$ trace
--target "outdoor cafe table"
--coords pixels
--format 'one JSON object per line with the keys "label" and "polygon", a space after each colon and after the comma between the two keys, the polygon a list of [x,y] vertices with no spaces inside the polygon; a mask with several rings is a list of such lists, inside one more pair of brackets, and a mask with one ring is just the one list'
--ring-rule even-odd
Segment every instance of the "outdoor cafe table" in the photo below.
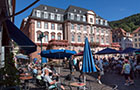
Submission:
{"label": "outdoor cafe table", "polygon": [[80,87],[82,87],[86,85],[85,83],[77,82],[74,82],[70,83],[70,86],[77,87],[77,89]]}
{"label": "outdoor cafe table", "polygon": [[30,87],[28,86],[29,84],[29,80],[33,79],[33,75],[32,77],[31,74],[27,73],[26,74],[22,73],[24,74],[20,74],[20,80],[23,80],[25,85],[25,90],[28,90],[26,89]]}

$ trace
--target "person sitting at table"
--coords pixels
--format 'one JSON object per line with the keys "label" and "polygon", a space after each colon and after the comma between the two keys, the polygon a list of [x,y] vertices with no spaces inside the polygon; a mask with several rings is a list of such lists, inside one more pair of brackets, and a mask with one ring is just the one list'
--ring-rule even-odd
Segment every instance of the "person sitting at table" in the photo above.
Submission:
{"label": "person sitting at table", "polygon": [[37,67],[35,65],[33,71],[33,76],[36,76],[37,74]]}
{"label": "person sitting at table", "polygon": [[42,71],[40,70],[38,70],[38,73],[36,77],[38,80],[42,80],[42,75],[41,77]]}
{"label": "person sitting at table", "polygon": [[48,67],[46,64],[45,64],[42,70],[43,77],[45,74],[45,70],[49,70],[47,71],[52,72]]}
{"label": "person sitting at table", "polygon": [[50,65],[50,69],[52,72],[52,79],[58,81],[59,75],[56,71],[56,70],[53,65]]}
{"label": "person sitting at table", "polygon": [[64,86],[63,86],[59,83],[54,80],[52,80],[49,76],[49,72],[46,68],[45,73],[44,80],[47,84],[48,82],[50,86],[55,86],[56,88],[60,88],[64,90],[65,90]]}

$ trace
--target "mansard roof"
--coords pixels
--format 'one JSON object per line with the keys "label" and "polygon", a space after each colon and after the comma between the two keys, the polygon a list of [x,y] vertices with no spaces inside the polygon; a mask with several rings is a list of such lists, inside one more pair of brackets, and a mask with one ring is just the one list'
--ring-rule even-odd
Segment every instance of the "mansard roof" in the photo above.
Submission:
{"label": "mansard roof", "polygon": [[50,6],[46,5],[41,5],[39,6],[33,9],[35,9],[43,11],[52,12],[53,13],[64,14],[65,10],[63,9]]}

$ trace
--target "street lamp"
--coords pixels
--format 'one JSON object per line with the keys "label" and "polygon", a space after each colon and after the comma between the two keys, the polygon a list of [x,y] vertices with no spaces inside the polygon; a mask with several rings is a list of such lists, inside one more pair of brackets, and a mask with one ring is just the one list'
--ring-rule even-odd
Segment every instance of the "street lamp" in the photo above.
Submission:
{"label": "street lamp", "polygon": [[[43,37],[45,37],[43,32],[41,32],[41,35],[40,33],[38,38],[41,42],[41,53],[42,51],[42,41]],[[41,58],[41,64],[42,62],[42,56]]]}

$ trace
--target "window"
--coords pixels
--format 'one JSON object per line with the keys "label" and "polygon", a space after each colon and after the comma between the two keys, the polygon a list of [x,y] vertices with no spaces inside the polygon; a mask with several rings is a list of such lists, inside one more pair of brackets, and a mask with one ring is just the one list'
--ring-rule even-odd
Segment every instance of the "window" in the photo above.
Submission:
{"label": "window", "polygon": [[103,25],[103,20],[101,18],[100,24]]}
{"label": "window", "polygon": [[54,30],[55,30],[55,24],[52,23],[51,25],[51,29]]}
{"label": "window", "polygon": [[71,24],[71,29],[74,29],[74,24]]}
{"label": "window", "polygon": [[137,42],[137,38],[135,38],[135,42]]}
{"label": "window", "polygon": [[74,12],[76,12],[76,9],[74,9]]}
{"label": "window", "polygon": [[137,43],[135,43],[135,47],[137,47]]}
{"label": "window", "polygon": [[77,21],[80,21],[80,16],[81,15],[77,14]]}
{"label": "window", "polygon": [[93,27],[91,27],[90,31],[91,29],[91,33],[93,33]]}
{"label": "window", "polygon": [[55,20],[54,19],[55,17],[54,13],[51,13],[51,19]]}
{"label": "window", "polygon": [[140,32],[139,35],[140,37]]}
{"label": "window", "polygon": [[61,40],[61,35],[58,35],[58,40]]}
{"label": "window", "polygon": [[57,30],[62,30],[62,24],[58,24],[57,26]]}
{"label": "window", "polygon": [[88,26],[84,26],[84,31],[86,31],[87,27]]}
{"label": "window", "polygon": [[47,29],[48,29],[48,23],[46,22],[44,22],[44,28]]}
{"label": "window", "polygon": [[82,36],[78,35],[78,42],[81,42],[81,37]]}
{"label": "window", "polygon": [[91,36],[90,39],[91,42],[95,41],[94,40],[93,36]]}
{"label": "window", "polygon": [[109,37],[106,37],[106,43],[109,43]]}
{"label": "window", "polygon": [[84,15],[83,17],[83,21],[85,22],[86,21],[86,17]]}
{"label": "window", "polygon": [[97,36],[96,42],[99,42],[99,36]]}
{"label": "window", "polygon": [[74,35],[72,35],[72,41],[76,41],[74,39]]}
{"label": "window", "polygon": [[96,20],[96,24],[99,24],[99,20],[97,18]]}
{"label": "window", "polygon": [[36,14],[38,14],[35,16],[40,17],[41,17],[41,13],[38,9]]}
{"label": "window", "polygon": [[80,25],[77,25],[77,29],[80,30]]}
{"label": "window", "polygon": [[106,27],[108,24],[106,20],[105,23]]}
{"label": "window", "polygon": [[101,29],[101,33],[104,33],[104,29]]}
{"label": "window", "polygon": [[37,28],[41,28],[41,22],[39,21],[37,21]]}
{"label": "window", "polygon": [[140,42],[140,37],[139,40]]}
{"label": "window", "polygon": [[74,20],[74,15],[75,14],[71,13],[71,19]]}
{"label": "window", "polygon": [[41,34],[37,33],[37,41],[40,41],[39,37],[40,35]]}
{"label": "window", "polygon": [[99,28],[96,28],[96,32],[99,33]]}
{"label": "window", "polygon": [[45,35],[45,42],[48,42],[48,35]]}
{"label": "window", "polygon": [[101,43],[104,43],[104,38],[102,36],[101,41]]}
{"label": "window", "polygon": [[60,16],[62,15],[58,14],[57,15],[57,20],[61,20],[61,17]]}
{"label": "window", "polygon": [[44,18],[48,18],[48,13],[46,12],[44,12]]}
{"label": "window", "polygon": [[140,48],[140,44],[139,42],[139,46]]}
{"label": "window", "polygon": [[51,35],[51,39],[55,39],[55,35]]}
{"label": "window", "polygon": [[137,36],[137,34],[134,35]]}
{"label": "window", "polygon": [[90,22],[93,22],[93,20],[94,19],[90,18]]}

